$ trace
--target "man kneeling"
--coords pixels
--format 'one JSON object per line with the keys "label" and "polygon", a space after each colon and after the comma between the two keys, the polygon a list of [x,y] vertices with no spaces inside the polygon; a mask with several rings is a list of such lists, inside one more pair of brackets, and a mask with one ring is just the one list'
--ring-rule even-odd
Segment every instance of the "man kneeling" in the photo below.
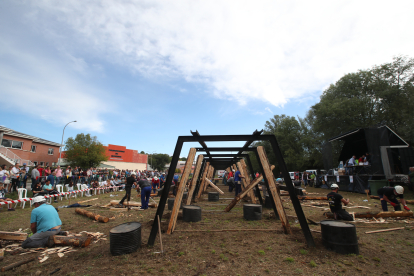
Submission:
{"label": "man kneeling", "polygon": [[353,221],[353,217],[346,211],[342,209],[342,204],[343,202],[345,206],[349,204],[349,199],[344,199],[341,195],[337,193],[339,191],[339,187],[336,183],[331,185],[331,190],[332,190],[327,196],[327,197],[331,211],[334,215],[334,219],[336,220],[340,220]]}
{"label": "man kneeling", "polygon": [[44,196],[38,196],[33,199],[33,203],[35,207],[31,214],[31,228],[33,235],[25,240],[22,244],[22,248],[34,248],[45,247],[46,245],[50,246],[54,244],[48,240],[53,241],[53,235],[59,234],[61,227],[62,223],[56,210],[53,206],[46,204],[46,200]]}

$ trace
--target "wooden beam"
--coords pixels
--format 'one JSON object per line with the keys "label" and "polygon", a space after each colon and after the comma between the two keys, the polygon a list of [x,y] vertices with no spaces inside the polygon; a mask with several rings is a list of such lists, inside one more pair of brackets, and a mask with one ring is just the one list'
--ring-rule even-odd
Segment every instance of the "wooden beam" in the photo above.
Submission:
{"label": "wooden beam", "polygon": [[370,234],[375,233],[386,232],[391,231],[402,230],[406,228],[404,227],[401,227],[397,228],[393,228],[378,230],[365,232],[365,234]]}
{"label": "wooden beam", "polygon": [[[208,170],[206,178],[209,179],[211,178],[213,173],[214,173],[214,168],[215,167],[211,166],[209,168],[209,172]],[[208,185],[207,182],[204,182],[203,192],[207,192],[206,191]]]}
{"label": "wooden beam", "polygon": [[171,234],[173,231],[175,227],[178,214],[180,208],[183,195],[188,178],[191,171],[192,166],[195,156],[196,152],[196,148],[191,148],[189,152],[188,156],[180,182],[183,184],[178,186],[178,190],[175,197],[173,209],[171,213],[171,216],[168,227],[167,234]]}
{"label": "wooden beam", "polygon": [[281,200],[278,194],[274,177],[267,157],[264,149],[263,146],[258,146],[257,149],[259,155],[260,161],[262,164],[264,171],[264,177],[266,177],[270,189],[270,193],[272,196],[280,219],[283,227],[286,234],[292,234],[291,230],[290,225],[288,220]]}
{"label": "wooden beam", "polygon": [[[260,183],[263,178],[263,175],[261,175],[257,178],[256,178],[250,182],[250,183],[243,192],[233,199],[225,209],[224,211],[227,212],[229,212],[243,197],[247,195],[247,193],[253,189],[256,185]],[[271,169],[273,170],[276,167],[272,165]]]}
{"label": "wooden beam", "polygon": [[187,201],[186,205],[190,205],[192,200],[192,198],[196,185],[198,177],[201,167],[204,156],[203,155],[199,155],[197,159],[196,167],[194,173],[192,177],[192,181],[188,192]]}
{"label": "wooden beam", "polygon": [[[247,170],[247,167],[243,159],[242,158],[240,162],[238,162],[239,169],[241,169],[241,171],[240,171],[244,177],[243,183],[244,185],[244,189],[246,188],[251,181],[250,178],[249,174]],[[256,197],[252,188],[248,193],[249,196],[253,204],[256,204]]]}
{"label": "wooden beam", "polygon": [[205,181],[206,179],[206,183],[210,184],[213,188],[221,194],[224,194],[224,192],[220,189],[212,182],[208,179],[206,177]]}
{"label": "wooden beam", "polygon": [[208,162],[207,161],[203,172],[202,177],[200,181],[200,184],[198,192],[197,199],[200,198],[204,188],[205,177],[207,176],[207,173],[209,170],[210,163]]}
{"label": "wooden beam", "polygon": [[[378,218],[397,217],[413,217],[413,212],[411,211],[389,211],[387,212],[371,212],[355,213],[355,218]],[[331,213],[326,213],[327,218],[333,218],[333,214]]]}
{"label": "wooden beam", "polygon": [[11,240],[22,241],[26,240],[26,239],[28,235],[27,233],[11,232],[0,231],[0,240]]}
{"label": "wooden beam", "polygon": [[30,262],[35,261],[36,257],[31,257],[31,258],[24,260],[18,261],[20,262],[13,263],[9,265],[2,267],[1,270],[3,272],[7,271],[14,268]]}

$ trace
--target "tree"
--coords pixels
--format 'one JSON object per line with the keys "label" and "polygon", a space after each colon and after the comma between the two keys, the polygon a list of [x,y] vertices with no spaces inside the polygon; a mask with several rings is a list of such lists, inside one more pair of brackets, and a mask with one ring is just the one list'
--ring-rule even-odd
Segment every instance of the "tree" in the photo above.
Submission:
{"label": "tree", "polygon": [[140,154],[147,154],[143,151],[141,151]]}
{"label": "tree", "polygon": [[105,153],[105,149],[103,145],[98,141],[96,136],[91,137],[90,133],[86,135],[82,133],[81,134],[77,134],[75,139],[71,138],[73,137],[68,138],[65,144],[65,153],[66,159],[71,166],[78,166],[84,168],[94,167],[98,166],[103,161],[107,161],[108,159]]}
{"label": "tree", "polygon": [[185,157],[180,157],[179,160],[182,161],[187,161],[187,158]]}
{"label": "tree", "polygon": [[[171,157],[167,154],[153,154],[152,157],[152,168],[156,170],[161,171],[165,169],[165,165],[171,162]],[[149,157],[150,159],[150,156]]]}

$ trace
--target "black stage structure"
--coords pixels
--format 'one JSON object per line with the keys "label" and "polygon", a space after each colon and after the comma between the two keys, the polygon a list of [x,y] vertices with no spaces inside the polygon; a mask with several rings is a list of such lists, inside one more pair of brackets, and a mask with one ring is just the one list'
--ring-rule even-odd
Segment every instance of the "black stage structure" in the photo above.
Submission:
{"label": "black stage structure", "polygon": [[[241,156],[245,151],[251,151],[255,152],[261,172],[264,176],[264,170],[255,147],[249,147],[254,141],[268,141],[270,144],[281,170],[284,175],[289,175],[288,171],[275,136],[273,135],[262,135],[262,131],[256,131],[250,135],[201,135],[197,132],[191,132],[192,136],[179,136],[176,145],[168,173],[164,188],[161,195],[154,221],[157,221],[158,217],[162,218],[177,163],[184,143],[191,142],[198,142],[202,147],[195,150],[207,152],[200,171],[204,170],[207,160],[211,163],[215,164],[221,168],[227,168],[233,162],[246,156]],[[309,247],[314,247],[315,244],[300,203],[295,191],[295,187],[289,177],[285,179],[286,186],[288,191],[298,219],[306,240]],[[233,148],[229,147],[209,148],[204,142],[236,142],[238,141],[247,141],[243,147]],[[150,246],[154,245],[158,229],[158,223],[153,223],[148,242]],[[233,158],[232,154],[223,154],[223,157],[230,155],[231,158],[219,158],[211,154],[212,151],[220,151],[224,152],[233,151],[238,151],[237,156]],[[272,197],[270,196],[275,216],[278,217],[275,204]],[[266,177],[263,177],[266,188],[270,190]],[[253,172],[250,160],[246,158],[250,168],[252,174]],[[197,181],[197,190],[200,181]]]}

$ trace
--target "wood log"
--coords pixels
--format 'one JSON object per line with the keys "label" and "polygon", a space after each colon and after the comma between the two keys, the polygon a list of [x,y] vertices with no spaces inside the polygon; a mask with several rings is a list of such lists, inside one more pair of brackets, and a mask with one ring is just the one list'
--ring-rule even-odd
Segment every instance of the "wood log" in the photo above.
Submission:
{"label": "wood log", "polygon": [[[414,204],[414,200],[405,200],[407,204]],[[380,199],[380,197],[379,196],[375,196],[371,195],[370,198],[375,199],[381,200]],[[401,202],[401,201],[398,197],[398,201]]]}
{"label": "wood log", "polygon": [[[244,159],[241,159],[240,162],[244,171],[245,183],[246,187],[249,183],[251,183],[250,175],[245,162]],[[251,199],[253,204],[255,204],[257,203],[255,194],[253,190],[252,189],[249,193]],[[252,172],[251,172],[252,174],[254,173]]]}
{"label": "wood log", "polygon": [[10,270],[14,268],[33,261],[37,258],[35,257],[31,257],[31,258],[24,260],[8,265],[1,268],[1,271],[4,272]]}
{"label": "wood log", "polygon": [[200,181],[199,190],[198,189],[197,199],[200,198],[204,188],[205,176],[206,178],[207,174],[209,168],[208,168],[210,163],[208,162],[207,161],[203,172],[202,177]]}
{"label": "wood log", "polygon": [[[238,162],[237,165],[241,174],[244,178],[242,181],[242,187],[243,187],[242,191],[244,191],[250,182],[250,177],[248,176],[248,172],[244,169],[246,169],[245,166],[243,166],[242,162]],[[251,190],[247,192],[249,193],[247,195],[249,196],[253,204],[256,204],[256,198],[252,189]],[[241,161],[243,160],[244,162],[243,158]]]}
{"label": "wood log", "polygon": [[89,237],[85,237],[65,236],[60,236],[54,235],[53,237],[55,245],[64,246],[84,247],[87,247],[90,243],[91,242],[91,238]]}
{"label": "wood log", "polygon": [[220,232],[237,231],[267,231],[274,232],[279,230],[271,229],[214,229],[212,230],[174,230],[177,232]]}
{"label": "wood log", "polygon": [[[212,178],[212,176],[214,172],[214,168],[215,167],[211,166],[210,165],[209,170],[206,177],[208,179]],[[204,182],[204,188],[203,192],[205,193],[208,186],[208,183],[206,182]]]}
{"label": "wood log", "polygon": [[[408,211],[390,211],[388,212],[369,212],[355,213],[355,218],[378,218],[401,217],[413,217],[413,213],[412,211],[406,212]],[[329,218],[333,218],[333,214],[331,213],[326,213],[326,217]]]}
{"label": "wood log", "polygon": [[14,232],[10,232],[0,231],[0,240],[11,240],[22,241],[26,240],[26,239],[28,235],[27,233]]}
{"label": "wood log", "polygon": [[207,181],[205,182],[212,186],[215,190],[221,194],[224,194],[224,192],[220,189],[212,182],[208,179],[206,178],[205,180]]}
{"label": "wood log", "polygon": [[201,167],[204,156],[203,155],[199,155],[197,159],[197,161],[195,169],[189,191],[188,192],[186,205],[190,205],[192,200],[193,195],[197,182],[198,177],[200,172]]}
{"label": "wood log", "polygon": [[391,231],[402,230],[406,228],[404,227],[401,227],[397,228],[393,228],[378,230],[365,232],[365,234],[370,234],[375,233],[386,232]]}
{"label": "wood log", "polygon": [[80,203],[84,203],[96,200],[100,199],[98,198],[95,198],[91,199],[77,202],[80,204]]}
{"label": "wood log", "polygon": [[96,214],[80,208],[76,208],[75,211],[77,213],[81,215],[86,216],[91,219],[104,223],[108,222],[109,220],[109,218]]}
{"label": "wood log", "polygon": [[289,221],[288,220],[286,216],[285,210],[282,204],[282,202],[278,194],[274,177],[265,151],[262,145],[257,147],[258,154],[264,170],[264,177],[266,177],[270,190],[270,194],[273,198],[279,217],[283,227],[286,234],[292,234]]}
{"label": "wood log", "polygon": [[[185,184],[178,186],[178,190],[174,201],[174,205],[172,210],[170,219],[167,231],[167,234],[171,234],[174,230],[179,210],[182,203],[182,199],[185,188]],[[188,179],[195,156],[196,152],[196,148],[190,148],[190,150],[188,156],[181,179],[181,183],[186,183]]]}
{"label": "wood log", "polygon": [[318,197],[306,196],[298,196],[298,199],[301,200],[327,200],[327,197],[325,196]]}

